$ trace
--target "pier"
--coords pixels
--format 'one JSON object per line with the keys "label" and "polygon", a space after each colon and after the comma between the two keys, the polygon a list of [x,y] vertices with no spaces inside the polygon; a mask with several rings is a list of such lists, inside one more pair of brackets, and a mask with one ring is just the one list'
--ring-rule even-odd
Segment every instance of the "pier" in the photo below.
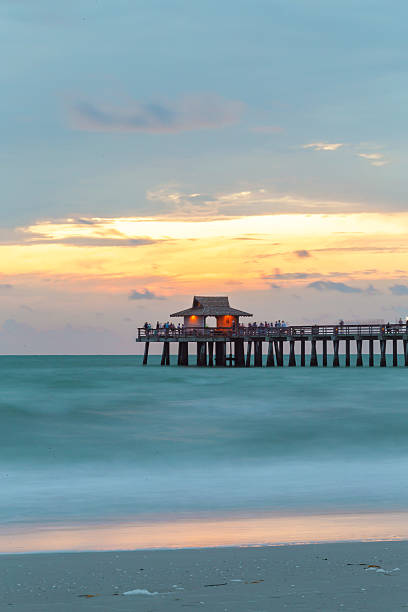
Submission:
{"label": "pier", "polygon": [[[352,342],[356,349],[356,367],[374,366],[374,355],[380,354],[380,367],[386,367],[387,346],[392,346],[392,364],[395,368],[398,364],[398,354],[404,354],[404,365],[408,367],[408,331],[406,325],[392,324],[388,325],[332,325],[290,326],[286,328],[254,328],[242,327],[233,331],[229,328],[196,328],[168,330],[163,328],[156,330],[147,330],[139,327],[137,341],[144,343],[143,365],[148,363],[149,346],[151,342],[163,343],[161,365],[170,365],[170,345],[176,345],[177,361],[178,366],[186,366],[193,363],[193,356],[189,352],[189,344],[196,345],[196,366],[214,366],[257,367],[263,367],[263,349],[267,347],[266,367],[284,367],[284,346],[289,346],[289,354],[288,367],[305,367],[307,358],[311,367],[327,367],[329,363],[328,346],[332,346],[331,367],[340,367],[339,354],[345,354],[345,367],[350,367]],[[363,363],[363,347],[368,348],[368,364]],[[310,343],[310,354],[306,354],[306,342]],[[318,361],[318,353],[320,353],[320,365]]]}
{"label": "pier", "polygon": [[[150,345],[153,341],[162,344],[161,366],[170,365],[170,347],[175,344],[178,366],[193,365],[193,356],[189,354],[189,345],[195,345],[195,365],[202,367],[263,367],[263,354],[266,347],[266,367],[284,367],[284,347],[288,346],[288,367],[305,367],[307,363],[311,367],[326,366],[340,367],[340,353],[345,354],[345,367],[350,367],[352,345],[356,350],[356,367],[374,366],[374,356],[380,354],[380,367],[386,367],[387,346],[392,346],[392,366],[398,367],[398,355],[402,353],[404,358],[404,365],[408,367],[408,324],[387,324],[319,325],[278,327],[259,325],[255,327],[241,325],[238,317],[253,316],[248,313],[230,308],[228,298],[207,298],[195,297],[192,308],[170,315],[184,317],[184,327],[167,328],[161,327],[153,329],[139,328],[136,342],[144,343],[143,365],[147,365]],[[213,327],[207,327],[206,317],[215,317],[218,323]],[[363,348],[368,348],[368,363],[364,363]],[[328,349],[331,345],[332,350],[330,365]],[[310,346],[310,353],[306,354],[306,343]]]}

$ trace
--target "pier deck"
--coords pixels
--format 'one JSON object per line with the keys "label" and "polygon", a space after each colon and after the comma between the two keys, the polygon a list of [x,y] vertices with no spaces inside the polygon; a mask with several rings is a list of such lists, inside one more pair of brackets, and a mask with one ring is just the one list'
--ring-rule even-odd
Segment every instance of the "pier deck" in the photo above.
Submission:
{"label": "pier deck", "polygon": [[[345,366],[350,367],[351,343],[356,342],[356,367],[363,367],[363,342],[368,342],[368,366],[374,366],[375,346],[379,347],[380,365],[385,368],[387,343],[392,342],[393,367],[398,365],[398,345],[402,344],[405,366],[408,366],[408,324],[398,324],[374,325],[369,324],[353,325],[315,325],[307,326],[270,327],[260,326],[255,327],[239,326],[235,328],[207,327],[190,327],[170,329],[163,328],[151,329],[139,328],[136,342],[145,342],[143,365],[147,364],[150,342],[163,342],[161,365],[170,365],[170,346],[173,342],[178,345],[178,365],[186,367],[189,363],[188,343],[196,343],[197,366],[222,366],[249,367],[252,362],[255,367],[262,367],[263,343],[266,342],[268,347],[266,367],[284,366],[283,352],[285,343],[289,343],[289,367],[306,365],[306,342],[310,343],[311,348],[309,358],[311,367],[318,367],[317,342],[321,345],[322,367],[328,366],[328,342],[332,343],[333,352],[332,359],[332,367],[339,367],[339,352],[341,344],[345,349]],[[300,347],[300,353],[296,353],[295,346]],[[252,348],[255,355],[252,359]]]}

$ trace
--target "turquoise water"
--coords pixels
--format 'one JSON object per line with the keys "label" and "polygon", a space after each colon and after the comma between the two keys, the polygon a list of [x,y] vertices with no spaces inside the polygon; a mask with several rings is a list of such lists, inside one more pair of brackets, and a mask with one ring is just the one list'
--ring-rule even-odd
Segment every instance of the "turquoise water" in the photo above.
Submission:
{"label": "turquoise water", "polygon": [[0,485],[0,520],[3,525],[158,518],[173,515],[188,517],[222,512],[248,516],[253,512],[338,512],[408,510],[408,492],[405,486],[408,464],[408,368],[319,369],[301,368],[246,369],[160,368],[159,357],[151,357],[151,364],[143,369],[139,357],[126,356],[8,357],[0,357],[1,386],[0,407]]}

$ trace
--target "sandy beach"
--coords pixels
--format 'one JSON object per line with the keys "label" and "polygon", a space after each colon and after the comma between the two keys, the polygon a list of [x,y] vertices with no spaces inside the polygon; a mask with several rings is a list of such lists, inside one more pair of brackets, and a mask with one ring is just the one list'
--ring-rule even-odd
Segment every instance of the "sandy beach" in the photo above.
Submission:
{"label": "sandy beach", "polygon": [[73,612],[85,610],[100,611],[143,611],[148,612],[199,609],[215,612],[264,612],[286,610],[297,610],[330,612],[334,610],[391,612],[408,608],[408,542],[341,543],[272,547],[192,549],[155,551],[31,554],[27,555],[4,555],[0,557],[1,595],[0,610]]}

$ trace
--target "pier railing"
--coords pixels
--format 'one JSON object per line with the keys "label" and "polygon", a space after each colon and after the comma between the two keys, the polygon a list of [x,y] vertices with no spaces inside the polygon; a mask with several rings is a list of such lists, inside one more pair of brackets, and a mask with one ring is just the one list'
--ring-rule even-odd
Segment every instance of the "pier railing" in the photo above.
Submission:
{"label": "pier railing", "polygon": [[150,340],[177,339],[218,338],[238,338],[249,339],[259,337],[267,338],[271,337],[278,338],[292,338],[313,337],[317,339],[332,337],[344,338],[351,337],[365,337],[394,336],[408,333],[408,324],[362,324],[348,325],[319,325],[294,326],[280,327],[259,325],[255,326],[219,327],[194,327],[166,328],[162,327],[149,329],[144,327],[138,329],[138,340],[143,341]]}

